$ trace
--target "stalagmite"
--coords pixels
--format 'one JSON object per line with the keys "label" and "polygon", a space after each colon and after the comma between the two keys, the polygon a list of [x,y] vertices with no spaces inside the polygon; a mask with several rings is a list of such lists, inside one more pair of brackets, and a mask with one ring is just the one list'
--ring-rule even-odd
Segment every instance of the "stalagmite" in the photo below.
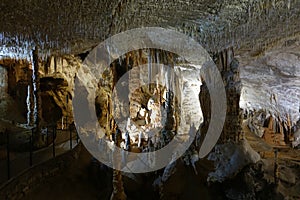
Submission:
{"label": "stalagmite", "polygon": [[[113,185],[113,191],[110,199],[113,200],[123,200],[127,199],[127,197],[124,190],[122,176],[122,172],[118,170],[114,169],[113,172],[113,181],[112,179]],[[120,148],[121,143],[122,139],[122,135],[119,129],[117,128],[116,127],[115,136],[115,145]],[[119,165],[120,168],[121,162],[123,160],[121,160],[117,159],[121,156],[121,159],[122,159],[122,155],[117,155],[113,155],[114,163],[115,165]],[[116,152],[115,150],[114,154]],[[124,158],[125,160],[125,157]]]}
{"label": "stalagmite", "polygon": [[57,58],[58,57],[54,56],[54,73],[58,72],[57,71]]}
{"label": "stalagmite", "polygon": [[[241,129],[242,119],[240,111],[240,106],[239,106],[241,91],[241,84],[240,79],[238,62],[234,56],[234,51],[232,47],[223,50],[216,54],[216,61],[217,66],[220,71],[225,85],[227,100],[227,111],[226,118],[224,126],[221,137],[223,142],[227,142],[228,140],[235,141],[242,139],[241,135],[242,133]],[[207,119],[205,119],[203,129],[206,130],[208,123]],[[203,102],[202,107],[206,109],[204,106],[206,104],[210,104]],[[202,92],[205,94],[203,95],[208,95],[207,92]],[[202,96],[203,101],[208,101],[203,98]],[[206,90],[205,85],[204,86],[204,91]]]}
{"label": "stalagmite", "polygon": [[296,131],[293,135],[294,141],[292,143],[292,147],[295,148],[299,145],[300,145],[300,129]]}

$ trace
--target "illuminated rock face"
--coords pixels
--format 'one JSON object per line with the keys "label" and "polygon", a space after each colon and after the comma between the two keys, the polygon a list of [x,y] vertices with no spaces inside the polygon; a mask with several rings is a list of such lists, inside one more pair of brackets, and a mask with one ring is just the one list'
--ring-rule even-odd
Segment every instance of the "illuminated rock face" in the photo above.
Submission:
{"label": "illuminated rock face", "polygon": [[[136,141],[139,136],[140,130],[146,134],[142,137],[148,138],[147,134],[151,135],[151,129],[156,128],[171,131],[178,130],[179,125],[181,127],[177,134],[187,135],[191,126],[191,121],[198,120],[194,126],[198,127],[203,120],[199,100],[197,96],[200,92],[200,87],[201,83],[200,76],[200,71],[194,66],[190,66],[187,64],[174,64],[170,61],[171,53],[164,52],[151,50],[152,51],[146,51],[132,52],[125,56],[129,57],[134,65],[128,74],[130,81],[128,85],[128,97],[130,106],[128,111],[130,120],[127,117],[120,126],[123,133],[125,133],[125,129],[129,130],[131,139]],[[118,108],[127,107],[122,102],[121,95],[122,91],[116,96],[121,99],[116,100]],[[138,64],[142,65],[148,62],[150,58],[159,65],[152,64],[139,67],[135,66]],[[158,81],[158,83],[149,85],[149,76],[154,81]],[[117,108],[117,116],[122,117],[121,114]],[[159,139],[153,139],[153,143],[160,142]],[[170,66],[170,68],[164,68],[163,64]],[[159,138],[162,137],[158,135],[155,137]],[[190,112],[184,113],[184,110]],[[125,65],[121,67],[127,68]],[[151,73],[152,77],[148,75]],[[101,96],[107,96],[107,94]]]}
{"label": "illuminated rock face", "polygon": [[287,115],[290,115],[290,120],[294,125],[299,118],[300,98],[300,54],[299,56],[300,48],[299,42],[295,41],[291,46],[282,46],[272,50],[266,51],[263,56],[254,61],[250,58],[242,57],[238,58],[241,62],[241,68],[242,90],[240,105],[244,110],[253,111],[264,110],[271,115],[279,117],[279,121],[287,121]]}
{"label": "illuminated rock face", "polygon": [[208,159],[214,161],[215,161],[215,165],[216,171],[209,174],[208,177],[208,181],[212,181],[223,182],[224,180],[233,176],[241,170],[242,168],[251,163],[255,163],[259,161],[260,157],[258,153],[252,149],[248,143],[246,139],[237,144],[229,143],[216,146],[214,152],[210,153]]}
{"label": "illuminated rock face", "polygon": [[26,101],[28,84],[31,77],[31,67],[28,62],[23,60],[4,59],[0,61],[0,81],[0,88],[1,100],[0,104],[1,109],[0,118],[7,120],[16,122],[25,123],[26,121],[26,116],[27,110]]}
{"label": "illuminated rock face", "polygon": [[[202,84],[200,76],[200,71],[196,67],[187,65],[179,65],[175,67],[175,77],[177,77],[177,82],[174,86],[175,90],[174,98],[178,98],[179,104],[180,115],[177,123],[180,124],[180,128],[178,130],[178,134],[186,135],[185,137],[189,138],[188,134],[192,126],[198,128],[203,121],[203,115],[200,104],[199,99],[194,97],[198,97],[200,93],[200,87]],[[196,120],[199,122],[192,125],[192,121]]]}
{"label": "illuminated rock face", "polygon": [[[41,86],[40,91],[42,100],[43,120],[45,124],[52,124],[58,121],[61,121],[61,116],[69,117],[68,121],[72,122],[72,93],[74,85],[74,79],[76,72],[82,60],[73,56],[65,56],[64,58],[60,57],[51,57],[48,62],[39,62],[39,71]],[[34,101],[33,95],[32,72],[32,67],[30,63],[23,60],[4,59],[0,61],[2,65],[0,68],[0,88],[1,100],[0,105],[1,109],[0,118],[11,121],[14,121],[22,124],[33,125]],[[68,104],[67,101],[67,95],[68,97]]]}
{"label": "illuminated rock face", "polygon": [[41,76],[42,103],[43,109],[43,117],[47,123],[52,123],[58,121],[63,117],[65,122],[68,121],[68,123],[72,122],[73,118],[72,109],[72,104],[74,85],[74,79],[76,75],[78,67],[79,68],[82,60],[74,56],[66,56],[64,57],[50,57],[47,63],[43,65],[41,72],[40,70]]}

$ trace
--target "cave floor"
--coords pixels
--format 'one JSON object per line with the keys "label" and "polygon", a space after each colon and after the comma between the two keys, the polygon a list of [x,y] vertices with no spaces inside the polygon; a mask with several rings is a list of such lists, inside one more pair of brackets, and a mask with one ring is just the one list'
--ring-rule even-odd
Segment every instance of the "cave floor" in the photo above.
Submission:
{"label": "cave floor", "polygon": [[275,148],[278,152],[277,155],[278,171],[277,175],[279,180],[277,189],[280,193],[285,194],[293,199],[300,199],[300,149],[292,148],[287,145],[276,145],[267,143],[264,139],[260,138],[250,131],[245,122],[243,128],[243,132],[245,133],[245,137],[248,141],[252,148],[260,154],[264,165],[264,178],[268,180],[269,182],[274,183],[275,179],[274,173],[275,169]]}
{"label": "cave floor", "polygon": [[[79,156],[78,160],[60,174],[45,180],[40,184],[35,187],[28,193],[24,196],[24,200],[53,199],[109,199],[112,191],[112,170],[105,167],[99,171],[99,164],[95,165],[91,164],[92,156],[86,151],[84,147]],[[243,130],[246,138],[253,149],[260,153],[264,164],[264,178],[270,182],[274,182],[274,149],[278,148],[279,184],[277,190],[284,194],[293,194],[294,199],[300,199],[300,150],[285,146],[281,146],[269,144],[250,131],[244,122]],[[202,173],[196,176],[192,168],[188,168],[184,170],[180,170],[184,174],[178,173],[174,174],[165,189],[172,190],[171,193],[175,193],[173,190],[184,191],[185,197],[188,196],[192,199],[196,196],[201,196],[205,199],[218,199],[221,194],[212,194],[205,185],[205,178],[208,172],[214,169],[210,163],[197,163],[197,168]],[[147,199],[154,199],[150,191],[145,190],[141,192],[137,188],[142,187],[135,184],[131,185],[126,186],[137,190],[143,194],[148,192]],[[199,190],[201,184],[203,189]],[[69,142],[66,142],[65,149]],[[138,198],[128,198],[131,199],[140,199]],[[127,180],[127,184],[131,182]],[[180,185],[180,189],[176,187]],[[215,197],[211,198],[214,195]]]}
{"label": "cave floor", "polygon": [[65,170],[61,173],[55,176],[45,180],[34,188],[27,194],[25,196],[24,200],[38,200],[42,199],[47,200],[51,200],[55,199],[60,200],[76,200],[87,199],[91,200],[102,199],[109,199],[108,193],[110,195],[112,191],[110,190],[111,186],[107,185],[97,190],[96,185],[100,184],[96,182],[96,178],[102,179],[103,182],[110,183],[110,181],[105,180],[112,175],[108,174],[103,174],[102,173],[103,177],[93,177],[92,175],[93,169],[90,165],[91,161],[91,155],[83,147],[80,154],[78,160]]}
{"label": "cave floor", "polygon": [[[74,200],[89,199],[109,199],[112,192],[112,169],[106,167],[96,162],[91,164],[92,157],[84,147],[83,147],[77,160],[69,167],[58,175],[45,180],[28,193],[25,196],[24,200],[38,200],[42,199],[49,200],[56,199],[61,200],[70,199]],[[177,172],[173,174],[169,181],[163,188],[166,199],[188,199],[198,199],[200,196],[203,199],[221,199],[220,196],[216,190],[209,190],[207,185],[205,185],[206,179],[203,177],[207,176],[208,171],[212,170],[212,167],[211,163],[197,163],[197,168],[200,173],[196,175],[192,167],[187,167],[181,163],[177,167]],[[147,200],[154,199],[159,199],[159,192],[153,188],[153,178],[151,174],[139,176],[137,173],[135,181],[125,175],[123,177],[126,193],[128,199],[143,199]]]}
{"label": "cave floor", "polygon": [[300,166],[300,150],[295,148],[291,148],[290,146],[286,145],[275,145],[267,143],[264,139],[260,138],[250,131],[245,122],[244,121],[243,128],[243,132],[245,133],[245,137],[251,146],[255,151],[259,152],[263,160],[264,159],[274,159],[275,157],[274,152],[276,148],[278,151],[278,161],[290,161]]}

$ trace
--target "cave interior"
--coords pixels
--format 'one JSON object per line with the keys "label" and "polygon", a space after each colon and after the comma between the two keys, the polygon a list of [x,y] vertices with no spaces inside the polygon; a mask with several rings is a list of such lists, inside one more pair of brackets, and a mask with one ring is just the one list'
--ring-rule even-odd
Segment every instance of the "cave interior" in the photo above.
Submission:
{"label": "cave interior", "polygon": [[[36,0],[16,1],[2,0],[0,4],[2,19],[0,25],[0,199],[154,199],[300,199],[300,0],[187,0],[179,1],[157,0],[78,0],[70,1],[48,0],[40,1]],[[132,37],[130,44],[114,38],[130,30],[155,30],[147,27],[160,27],[155,29],[180,35],[193,41],[179,47],[177,52],[151,45],[143,48],[135,48],[139,37]],[[171,34],[165,40],[163,34],[154,36],[149,33],[144,36],[145,43],[175,46],[182,41]],[[166,160],[158,154],[172,145],[174,140],[179,148],[188,145],[180,155],[174,150]],[[189,54],[209,62],[217,68],[203,75],[206,65],[189,62]],[[104,52],[96,50],[110,37],[119,42],[112,47],[108,44]],[[110,53],[109,62],[91,64],[91,60],[106,55]],[[134,163],[139,155],[148,155],[145,167]],[[201,46],[203,53],[194,50],[194,43]],[[123,45],[131,45],[126,53],[112,53],[124,51]],[[211,80],[215,85],[212,91],[210,84]],[[221,134],[212,136],[212,130]],[[118,152],[117,162],[113,162]]]}

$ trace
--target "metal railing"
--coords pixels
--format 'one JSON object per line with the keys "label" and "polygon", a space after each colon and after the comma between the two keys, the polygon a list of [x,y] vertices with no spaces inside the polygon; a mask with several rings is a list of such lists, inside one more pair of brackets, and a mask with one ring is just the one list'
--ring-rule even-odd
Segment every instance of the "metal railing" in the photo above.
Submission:
{"label": "metal railing", "polygon": [[[0,185],[21,173],[23,171],[33,166],[56,157],[56,155],[61,154],[73,149],[79,142],[79,138],[77,132],[75,128],[68,127],[68,129],[58,129],[57,126],[48,126],[41,131],[42,140],[45,145],[44,147],[39,149],[35,149],[33,137],[34,139],[35,128],[30,129],[26,131],[13,132],[8,129],[4,129],[6,130],[0,134],[0,153],[2,152],[2,156],[0,155]],[[20,143],[15,139],[19,137],[22,143]]]}

